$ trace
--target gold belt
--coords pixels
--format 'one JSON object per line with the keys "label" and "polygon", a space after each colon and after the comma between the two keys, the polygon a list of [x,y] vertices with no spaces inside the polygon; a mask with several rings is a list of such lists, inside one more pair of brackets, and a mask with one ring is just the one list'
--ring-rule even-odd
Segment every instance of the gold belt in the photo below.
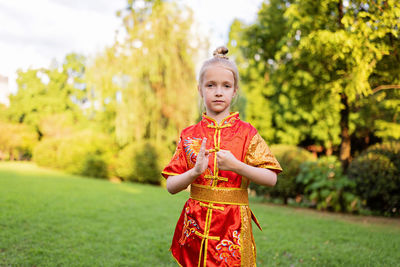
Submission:
{"label": "gold belt", "polygon": [[214,203],[222,204],[241,205],[248,205],[249,201],[248,200],[248,194],[247,189],[237,188],[231,188],[223,187],[225,188],[217,187],[212,187],[194,184],[192,184],[190,192],[190,198],[200,201]]}

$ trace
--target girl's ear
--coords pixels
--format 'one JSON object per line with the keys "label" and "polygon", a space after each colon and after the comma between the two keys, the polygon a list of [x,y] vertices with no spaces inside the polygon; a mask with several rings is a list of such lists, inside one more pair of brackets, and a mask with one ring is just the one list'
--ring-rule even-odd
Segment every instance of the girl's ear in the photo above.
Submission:
{"label": "girl's ear", "polygon": [[197,88],[199,93],[202,98],[203,98],[202,90],[201,89],[199,85],[197,85]]}
{"label": "girl's ear", "polygon": [[238,88],[237,86],[234,90],[233,97],[236,97],[237,96]]}

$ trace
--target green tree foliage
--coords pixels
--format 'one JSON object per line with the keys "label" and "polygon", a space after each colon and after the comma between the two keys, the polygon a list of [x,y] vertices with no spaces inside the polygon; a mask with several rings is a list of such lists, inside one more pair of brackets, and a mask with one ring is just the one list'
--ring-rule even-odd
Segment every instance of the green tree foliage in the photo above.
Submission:
{"label": "green tree foliage", "polygon": [[[400,4],[396,1],[335,1],[331,0],[317,1],[296,1],[272,0],[262,5],[256,21],[253,25],[246,26],[238,22],[232,24],[230,38],[230,46],[235,48],[241,62],[240,66],[249,107],[247,113],[249,121],[261,128],[261,132],[268,141],[296,144],[322,144],[328,153],[337,145],[341,145],[341,159],[345,167],[350,157],[350,137],[354,136],[367,141],[375,134],[384,138],[397,138],[396,130],[399,123],[399,112],[397,106],[398,92],[389,92],[385,95],[375,96],[382,89],[394,90],[400,83],[399,31],[400,27]],[[371,121],[371,117],[367,115],[369,109],[376,109],[375,116],[376,120]],[[380,104],[371,107],[376,102]]]}
{"label": "green tree foliage", "polygon": [[55,114],[62,114],[73,119],[75,123],[81,116],[80,104],[85,100],[85,90],[82,78],[84,70],[84,57],[74,54],[70,54],[66,56],[64,64],[61,66],[54,65],[48,69],[43,68],[39,69],[29,69],[26,71],[19,70],[17,80],[18,90],[16,95],[10,95],[10,105],[6,112],[7,119],[13,122],[20,123],[34,127],[39,135],[40,139],[43,135],[45,130],[41,128],[41,124],[46,123],[43,121]]}
{"label": "green tree foliage", "polygon": [[[123,20],[128,35],[124,43],[120,44],[118,48],[125,52],[121,59],[123,63],[122,75],[127,75],[127,84],[122,88],[121,95],[122,100],[120,107],[123,111],[117,114],[117,137],[123,141],[123,136],[132,133],[136,134],[129,139],[140,141],[142,138],[152,140],[154,144],[173,144],[180,130],[192,122],[195,115],[196,83],[193,63],[192,59],[195,54],[195,50],[190,44],[192,37],[190,30],[192,25],[191,11],[172,3],[156,1],[147,7],[149,13],[136,9],[133,1],[128,12],[120,14]],[[141,132],[137,132],[134,128],[139,128]]]}
{"label": "green tree foliage", "polygon": [[[136,147],[141,147],[146,143],[151,143],[161,162],[155,166],[160,166],[166,163],[175,148],[177,138],[180,130],[192,123],[196,115],[196,81],[195,77],[193,59],[196,54],[196,47],[191,43],[198,42],[191,32],[192,22],[191,11],[174,3],[159,1],[144,1],[142,6],[135,1],[128,1],[128,7],[118,13],[123,22],[126,38],[96,57],[87,71],[87,81],[89,97],[92,107],[90,113],[96,121],[103,121],[107,131],[114,133],[117,142],[121,148],[131,144]],[[118,171],[118,173],[133,173],[129,171]],[[147,161],[142,161],[144,169]],[[125,167],[134,170],[135,166],[130,167]],[[122,178],[130,179],[131,175]]]}
{"label": "green tree foliage", "polygon": [[87,87],[87,98],[90,105],[85,111],[85,115],[96,125],[97,125],[102,132],[115,136],[115,125],[116,107],[119,87],[114,78],[120,71],[122,63],[117,60],[114,48],[107,48],[104,52],[99,54],[90,62],[88,64],[85,74],[85,80]]}

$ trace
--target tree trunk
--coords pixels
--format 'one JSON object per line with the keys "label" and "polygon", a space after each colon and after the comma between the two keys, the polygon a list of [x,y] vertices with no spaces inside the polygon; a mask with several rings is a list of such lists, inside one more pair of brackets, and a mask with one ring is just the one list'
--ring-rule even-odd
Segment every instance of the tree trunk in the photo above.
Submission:
{"label": "tree trunk", "polygon": [[349,132],[349,111],[350,113],[347,95],[344,93],[340,93],[341,99],[341,103],[343,107],[340,112],[340,119],[341,135],[340,156],[340,160],[342,164],[343,169],[346,173],[348,166],[350,162],[351,148],[351,142]]}

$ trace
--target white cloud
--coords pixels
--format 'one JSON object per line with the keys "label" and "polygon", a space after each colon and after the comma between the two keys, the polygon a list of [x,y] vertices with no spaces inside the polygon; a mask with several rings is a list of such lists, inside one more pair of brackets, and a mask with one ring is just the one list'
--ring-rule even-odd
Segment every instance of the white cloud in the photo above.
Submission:
{"label": "white cloud", "polygon": [[200,24],[204,25],[204,30],[209,37],[211,53],[217,46],[224,45],[227,43],[230,26],[234,19],[236,18],[246,23],[250,23],[254,21],[258,11],[261,6],[262,0],[190,0],[186,1],[182,0],[180,2],[188,4],[195,12],[195,18]]}
{"label": "white cloud", "polygon": [[[26,69],[30,67],[48,67],[52,59],[62,60],[67,53],[74,52],[82,53],[86,55],[92,55],[114,42],[116,30],[120,27],[121,19],[116,17],[116,10],[124,8],[127,4],[127,0],[17,0],[13,1],[5,0],[0,0],[0,74],[9,77],[11,91],[16,92],[16,75],[15,71],[19,68]],[[262,0],[235,1],[223,0],[177,0],[188,5],[194,10],[195,18],[202,27],[204,33],[209,36],[210,45],[212,50],[219,45],[226,43],[230,25],[235,17],[250,23],[255,17]]]}
{"label": "white cloud", "polygon": [[48,67],[53,58],[62,61],[66,54],[72,52],[82,53],[86,55],[94,53],[113,43],[115,36],[115,31],[120,26],[121,20],[115,14],[117,10],[125,6],[126,0],[102,1],[89,0],[83,1],[59,1],[37,0],[33,1],[25,0],[10,1],[0,0],[0,44],[0,74],[4,75],[9,77],[11,91],[16,92],[15,76],[15,71],[19,68],[26,69],[30,67]]}

